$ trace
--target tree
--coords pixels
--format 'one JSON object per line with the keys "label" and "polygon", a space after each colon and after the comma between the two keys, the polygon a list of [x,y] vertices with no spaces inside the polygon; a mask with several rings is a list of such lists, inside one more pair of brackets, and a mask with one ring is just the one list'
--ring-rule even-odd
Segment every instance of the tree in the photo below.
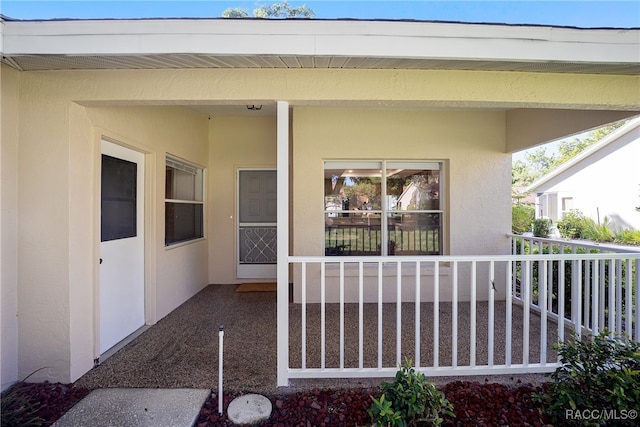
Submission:
{"label": "tree", "polygon": [[[266,4],[260,6],[253,11],[253,16],[257,18],[270,19],[303,18],[311,18],[315,17],[314,11],[305,5],[293,7],[285,0],[280,3]],[[247,11],[241,8],[228,8],[222,12],[222,18],[245,18],[249,16]]]}
{"label": "tree", "polygon": [[222,13],[222,17],[225,18],[245,18],[249,16],[246,10],[245,10],[241,8],[226,8]]}
{"label": "tree", "polygon": [[512,163],[512,186],[528,186],[540,178],[573,158],[624,124],[624,120],[604,126],[588,133],[585,137],[562,141],[558,146],[558,155],[547,155],[545,147],[540,147],[533,151],[527,152],[524,160],[517,160]]}

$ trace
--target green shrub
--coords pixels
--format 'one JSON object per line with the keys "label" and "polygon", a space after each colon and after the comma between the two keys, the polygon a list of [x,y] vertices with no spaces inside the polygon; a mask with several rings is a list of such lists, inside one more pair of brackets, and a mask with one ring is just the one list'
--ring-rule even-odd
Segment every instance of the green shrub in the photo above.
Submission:
{"label": "green shrub", "polygon": [[581,239],[604,243],[611,242],[628,245],[640,245],[640,230],[628,229],[620,230],[616,231],[611,228],[611,223],[606,216],[602,224],[599,224],[593,220],[584,216],[582,212],[578,210],[573,210],[564,215],[562,219],[558,221],[556,225],[562,237],[568,239]]}
{"label": "green shrub", "polygon": [[373,422],[380,426],[413,426],[420,422],[428,422],[432,425],[440,425],[443,421],[442,414],[454,416],[452,404],[446,399],[443,393],[436,388],[434,384],[427,381],[422,373],[417,372],[413,369],[411,360],[406,359],[404,364],[400,367],[392,383],[382,382],[382,393],[379,399],[372,398],[373,402],[368,412]]}
{"label": "green shrub", "polygon": [[[574,335],[571,341],[556,344],[562,365],[549,375],[552,380],[544,394],[535,396],[537,400],[542,402],[555,425],[584,425],[585,420],[575,420],[567,419],[567,411],[605,411],[609,414],[613,413],[622,414],[632,410],[637,410],[640,403],[640,343],[634,342],[623,336],[610,336],[606,330],[596,336],[586,336],[581,338]],[[617,425],[635,425],[636,420],[616,420]],[[600,420],[591,420],[593,425],[599,425]]]}
{"label": "green shrub", "polygon": [[564,215],[561,220],[558,221],[556,225],[560,234],[563,238],[570,239],[577,239],[582,238],[584,226],[585,226],[585,218],[581,211],[577,210],[572,210]]}
{"label": "green shrub", "polygon": [[533,222],[535,215],[535,210],[533,206],[526,204],[513,204],[512,207],[512,234],[522,234],[531,230],[531,226]]}
{"label": "green shrub", "polygon": [[533,221],[533,235],[536,237],[547,238],[551,235],[552,224],[551,220],[547,218],[538,218]]}
{"label": "green shrub", "polygon": [[627,229],[616,232],[614,235],[614,241],[617,243],[627,245],[640,245],[640,230],[628,229]]}
{"label": "green shrub", "polygon": [[599,224],[594,221],[590,219],[585,219],[585,224],[582,235],[582,239],[590,240],[598,242],[613,242],[614,239],[613,234],[610,228],[610,222],[607,217],[605,217],[603,223]]}

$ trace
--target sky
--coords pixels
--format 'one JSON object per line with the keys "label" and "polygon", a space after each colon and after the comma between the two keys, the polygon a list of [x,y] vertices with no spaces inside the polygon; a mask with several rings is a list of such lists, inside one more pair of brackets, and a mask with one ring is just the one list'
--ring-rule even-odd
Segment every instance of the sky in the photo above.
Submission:
{"label": "sky", "polygon": [[[551,25],[593,28],[598,27],[621,28],[640,27],[640,0],[604,1],[581,1],[577,0],[545,1],[512,0],[508,1],[454,1],[418,0],[409,1],[375,0],[344,1],[334,0],[313,0],[305,1],[289,0],[289,5],[298,6],[305,4],[315,12],[318,19],[354,18],[361,19],[407,19],[488,23]],[[141,1],[129,0],[46,0],[42,1],[22,0],[0,0],[0,13],[13,19],[57,19],[68,18],[83,19],[106,18],[218,18],[227,7],[241,7],[251,13],[258,5],[279,2],[266,0],[248,1],[226,0],[145,0]]]}

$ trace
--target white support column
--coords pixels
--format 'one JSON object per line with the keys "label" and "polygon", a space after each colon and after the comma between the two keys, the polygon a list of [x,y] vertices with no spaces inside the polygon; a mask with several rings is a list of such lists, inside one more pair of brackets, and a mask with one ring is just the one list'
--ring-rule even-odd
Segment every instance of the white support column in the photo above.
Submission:
{"label": "white support column", "polygon": [[289,386],[289,378],[288,374],[289,366],[289,275],[288,259],[289,255],[289,118],[289,103],[284,101],[277,101],[277,108],[277,387]]}

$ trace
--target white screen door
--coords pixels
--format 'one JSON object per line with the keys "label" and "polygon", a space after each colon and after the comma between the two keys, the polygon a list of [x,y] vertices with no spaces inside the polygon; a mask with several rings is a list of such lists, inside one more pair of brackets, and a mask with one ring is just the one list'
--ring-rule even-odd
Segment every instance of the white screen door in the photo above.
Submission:
{"label": "white screen door", "polygon": [[100,257],[99,312],[100,324],[100,355],[144,325],[144,154],[106,141],[102,141],[101,172],[101,212]]}
{"label": "white screen door", "polygon": [[252,170],[238,170],[238,231],[237,278],[276,279],[277,261],[277,227],[277,175],[276,170]]}

